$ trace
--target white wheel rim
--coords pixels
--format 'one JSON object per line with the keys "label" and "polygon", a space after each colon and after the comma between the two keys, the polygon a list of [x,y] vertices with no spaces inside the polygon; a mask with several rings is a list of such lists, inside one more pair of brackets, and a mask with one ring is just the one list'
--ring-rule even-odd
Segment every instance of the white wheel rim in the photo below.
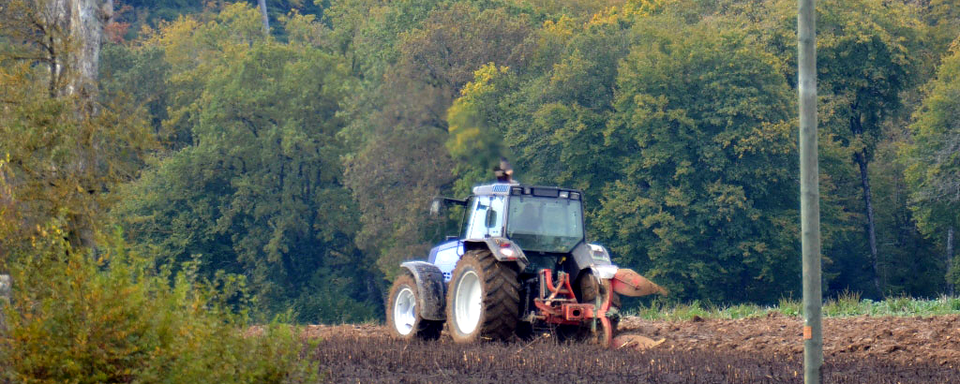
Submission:
{"label": "white wheel rim", "polygon": [[404,287],[398,292],[393,309],[394,328],[402,335],[407,335],[412,332],[416,318],[416,301],[412,289],[408,287]]}
{"label": "white wheel rim", "polygon": [[462,276],[457,287],[455,301],[455,315],[457,328],[461,334],[470,334],[474,332],[479,322],[482,304],[482,289],[478,275],[473,271],[467,271]]}

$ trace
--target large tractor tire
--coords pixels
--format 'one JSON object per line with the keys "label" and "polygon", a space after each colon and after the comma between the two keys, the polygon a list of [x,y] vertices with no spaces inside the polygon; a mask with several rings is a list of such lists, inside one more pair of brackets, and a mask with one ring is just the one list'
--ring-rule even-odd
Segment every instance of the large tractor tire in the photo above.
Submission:
{"label": "large tractor tire", "polygon": [[398,276],[391,289],[386,309],[387,323],[392,335],[396,337],[407,341],[416,339],[429,340],[438,339],[442,331],[443,321],[428,320],[421,317],[420,309],[417,305],[420,293],[414,279],[410,274],[405,273]]}
{"label": "large tractor tire", "polygon": [[513,336],[519,319],[520,287],[515,266],[498,262],[488,250],[474,250],[466,253],[457,264],[449,284],[446,307],[446,318],[449,332],[456,343],[470,343],[483,340],[507,340]]}

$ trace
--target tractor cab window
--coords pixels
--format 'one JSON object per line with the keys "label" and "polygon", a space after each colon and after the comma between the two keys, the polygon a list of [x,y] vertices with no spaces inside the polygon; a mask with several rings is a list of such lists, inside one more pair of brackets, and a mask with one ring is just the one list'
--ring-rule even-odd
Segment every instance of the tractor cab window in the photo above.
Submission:
{"label": "tractor cab window", "polygon": [[477,239],[487,237],[503,236],[503,225],[505,200],[505,196],[479,196],[472,199],[470,203],[471,211],[470,218],[465,230],[465,239]]}
{"label": "tractor cab window", "polygon": [[518,244],[526,251],[565,253],[569,251],[584,238],[581,201],[572,199],[524,196],[512,196],[510,201],[507,224],[507,236]]}

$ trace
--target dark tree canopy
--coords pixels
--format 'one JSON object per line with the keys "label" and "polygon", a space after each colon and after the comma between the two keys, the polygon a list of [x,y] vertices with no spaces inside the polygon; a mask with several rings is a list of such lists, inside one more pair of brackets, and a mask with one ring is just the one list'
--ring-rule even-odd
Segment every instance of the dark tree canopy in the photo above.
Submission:
{"label": "dark tree canopy", "polygon": [[[119,1],[105,22],[96,91],[82,101],[63,91],[72,83],[70,30],[45,16],[38,0],[12,0],[0,10],[0,243],[25,245],[50,219],[65,223],[72,244],[96,251],[92,238],[118,232],[161,270],[195,273],[211,281],[232,281],[250,294],[257,320],[291,311],[303,322],[359,321],[379,316],[386,288],[403,260],[425,258],[429,247],[456,230],[459,210],[438,221],[429,217],[426,207],[434,195],[463,196],[476,184],[493,180],[491,169],[506,157],[523,183],[563,185],[584,190],[589,239],[607,246],[621,266],[633,268],[673,290],[675,301],[772,303],[799,293],[795,1],[581,0],[267,1],[269,34],[254,2]],[[954,93],[959,7],[951,1],[824,0],[818,5],[821,193],[825,288],[829,297],[847,290],[866,294],[933,296],[950,291],[960,273],[948,276],[957,229]]]}

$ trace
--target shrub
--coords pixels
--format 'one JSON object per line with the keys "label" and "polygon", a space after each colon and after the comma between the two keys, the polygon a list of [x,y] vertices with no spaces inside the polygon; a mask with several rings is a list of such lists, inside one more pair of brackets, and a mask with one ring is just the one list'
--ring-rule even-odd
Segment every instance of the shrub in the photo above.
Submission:
{"label": "shrub", "polygon": [[215,288],[229,282],[198,281],[189,264],[173,277],[168,265],[156,265],[150,260],[128,251],[119,234],[100,240],[101,247],[96,252],[71,249],[56,224],[38,230],[30,243],[10,254],[8,264],[15,283],[12,304],[5,308],[9,329],[0,339],[0,378],[19,383],[110,383],[123,382],[146,383],[274,383],[307,381],[316,370],[300,356],[304,346],[295,328],[274,324],[255,335],[247,334],[245,313],[231,310],[226,302],[232,298]]}

